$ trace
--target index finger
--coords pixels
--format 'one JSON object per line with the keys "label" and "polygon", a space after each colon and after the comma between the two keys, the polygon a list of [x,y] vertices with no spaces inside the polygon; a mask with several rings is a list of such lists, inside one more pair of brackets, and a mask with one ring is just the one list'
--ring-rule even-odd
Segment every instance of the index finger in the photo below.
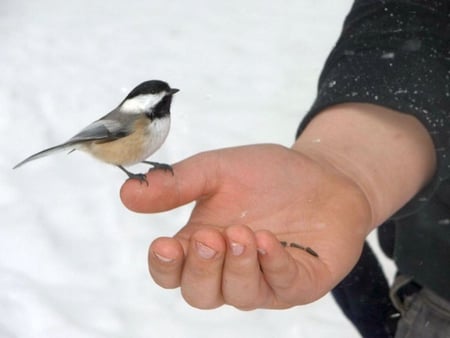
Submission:
{"label": "index finger", "polygon": [[120,196],[124,205],[132,211],[146,213],[159,212],[172,209],[188,203],[213,192],[216,187],[216,182],[215,175],[217,171],[213,169],[217,162],[212,152],[197,154],[173,165],[174,175],[167,174],[161,170],[152,170],[147,175],[148,185],[141,184],[139,181],[131,179],[126,181],[122,186],[120,192]]}

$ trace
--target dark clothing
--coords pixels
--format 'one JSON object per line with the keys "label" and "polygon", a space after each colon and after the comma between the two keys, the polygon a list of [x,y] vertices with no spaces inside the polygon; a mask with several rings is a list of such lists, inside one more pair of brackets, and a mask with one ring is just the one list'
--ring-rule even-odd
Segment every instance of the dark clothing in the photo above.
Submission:
{"label": "dark clothing", "polygon": [[445,199],[440,199],[440,192],[447,190],[450,186],[448,179],[439,189],[437,193],[430,198],[427,204],[423,207],[421,211],[410,216],[396,220],[395,259],[397,265],[402,274],[412,276],[417,283],[430,289],[450,302],[450,195],[446,194]]}
{"label": "dark clothing", "polygon": [[424,288],[417,293],[406,299],[407,310],[399,323],[395,338],[450,338],[450,303],[430,290]]}
{"label": "dark clothing", "polygon": [[389,285],[380,265],[375,255],[368,244],[369,243],[365,243],[359,260],[352,272],[345,277],[332,291],[332,295],[345,315],[350,319],[363,337],[368,338],[394,338],[398,319],[397,312],[389,297]]}
{"label": "dark clothing", "polygon": [[[431,290],[441,297],[450,300],[450,110],[450,1],[426,0],[356,0],[345,22],[341,36],[328,58],[320,77],[317,97],[310,111],[300,125],[298,135],[316,114],[330,106],[341,103],[370,103],[384,106],[414,116],[424,124],[433,139],[438,162],[436,172],[430,183],[393,216],[396,226],[394,257],[400,272],[413,277],[415,282]],[[360,278],[362,272],[379,270],[366,247],[359,263],[348,277],[339,285],[335,295],[343,299],[338,300],[340,304],[353,303],[346,308],[368,308],[366,299],[360,297],[370,290],[372,296],[382,297],[384,286],[372,291],[373,283]],[[345,287],[346,280],[360,280],[359,286]],[[376,309],[365,311],[368,322]],[[355,315],[355,310],[351,319],[361,322]],[[376,337],[364,333],[360,331],[366,337]],[[380,304],[378,310],[385,311]],[[381,335],[377,337],[390,337]]]}

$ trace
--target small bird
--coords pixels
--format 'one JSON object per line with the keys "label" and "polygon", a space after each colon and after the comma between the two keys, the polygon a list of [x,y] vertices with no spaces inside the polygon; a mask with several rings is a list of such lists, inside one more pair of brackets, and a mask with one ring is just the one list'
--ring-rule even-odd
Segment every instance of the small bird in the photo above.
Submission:
{"label": "small bird", "polygon": [[75,150],[82,150],[102,161],[116,166],[126,173],[129,178],[138,180],[147,183],[146,175],[140,173],[134,174],[123,167],[141,162],[151,165],[153,169],[161,169],[173,173],[172,167],[167,164],[148,161],[144,161],[161,147],[167,136],[170,128],[170,108],[173,96],[180,89],[172,88],[165,82],[158,80],[150,80],[142,83],[135,87],[116,108],[106,115],[86,127],[66,142],[56,146],[48,148],[30,156],[13,167],[15,169],[30,161],[46,156],[58,151],[70,149],[69,153]]}

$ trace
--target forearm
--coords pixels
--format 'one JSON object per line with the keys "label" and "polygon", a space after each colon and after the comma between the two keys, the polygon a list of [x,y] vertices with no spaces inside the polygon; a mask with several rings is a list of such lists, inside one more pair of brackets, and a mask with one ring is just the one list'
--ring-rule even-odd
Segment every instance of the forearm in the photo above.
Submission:
{"label": "forearm", "polygon": [[[322,137],[326,133],[329,144],[313,146],[331,158],[346,170],[348,175],[356,175],[375,209],[372,227],[390,215],[415,194],[408,204],[393,216],[400,217],[417,212],[432,195],[442,181],[449,177],[448,134],[447,128],[449,99],[449,82],[447,77],[449,66],[447,40],[448,9],[445,2],[435,1],[422,2],[413,0],[399,1],[373,1],[357,0],[345,21],[341,35],[326,62],[319,81],[317,98],[299,127],[298,134],[302,134],[313,119],[315,126],[308,131],[309,139]],[[308,138],[302,138],[298,142],[310,148]],[[417,190],[428,180],[429,184],[416,195]],[[433,150],[429,153],[430,135],[433,140]],[[356,109],[342,109],[344,103]],[[360,103],[373,104],[365,107]],[[430,181],[430,173],[435,174]],[[391,115],[395,111],[399,113]]]}
{"label": "forearm", "polygon": [[325,166],[330,166],[349,178],[360,188],[369,204],[371,212],[371,228],[376,227],[404,205],[410,199],[429,181],[435,171],[436,161],[433,143],[425,127],[414,117],[379,106],[364,104],[351,103],[333,106],[323,111],[312,120],[294,144],[293,149],[301,152],[321,163]]}

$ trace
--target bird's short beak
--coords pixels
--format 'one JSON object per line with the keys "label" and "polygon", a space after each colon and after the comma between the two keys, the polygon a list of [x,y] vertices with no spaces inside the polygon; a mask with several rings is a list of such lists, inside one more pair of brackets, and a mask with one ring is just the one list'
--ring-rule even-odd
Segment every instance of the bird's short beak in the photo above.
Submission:
{"label": "bird's short beak", "polygon": [[170,95],[173,95],[179,91],[179,89],[175,88],[171,88],[169,92]]}

